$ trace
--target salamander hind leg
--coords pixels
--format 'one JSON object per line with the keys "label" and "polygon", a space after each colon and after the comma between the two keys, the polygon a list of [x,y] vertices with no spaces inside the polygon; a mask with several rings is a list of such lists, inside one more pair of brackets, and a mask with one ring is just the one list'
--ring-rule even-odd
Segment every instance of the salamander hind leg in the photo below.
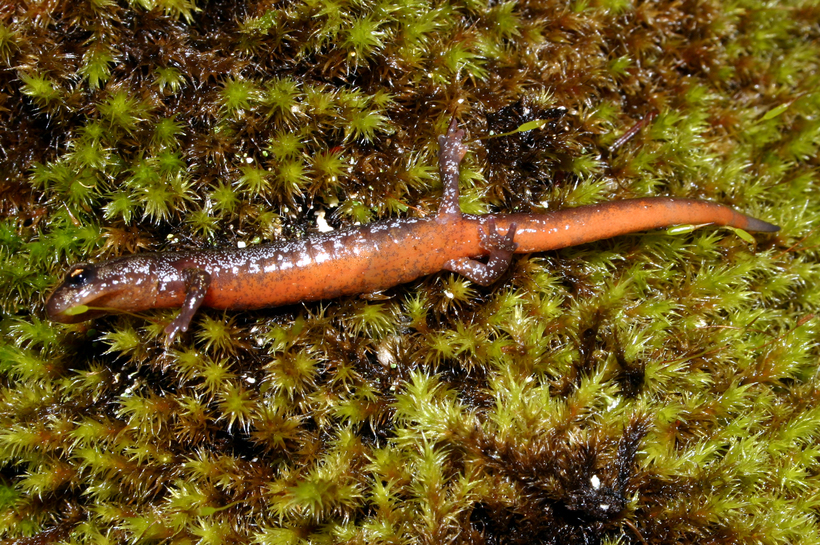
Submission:
{"label": "salamander hind leg", "polygon": [[181,308],[181,313],[164,329],[167,335],[166,342],[166,347],[170,345],[177,334],[187,331],[191,321],[197,310],[203,302],[209,286],[211,278],[209,272],[199,269],[184,269],[185,280],[186,296]]}
{"label": "salamander hind leg", "polygon": [[453,118],[446,134],[439,136],[439,166],[441,178],[444,186],[444,192],[438,213],[439,217],[448,216],[460,218],[461,214],[458,201],[458,187],[460,164],[468,149],[463,144],[464,130],[457,128],[457,120]]}
{"label": "salamander hind leg", "polygon": [[489,252],[489,259],[486,263],[470,258],[461,258],[450,260],[444,265],[444,269],[461,274],[473,282],[483,286],[490,285],[502,275],[508,268],[514,252],[518,245],[514,242],[514,236],[517,227],[513,222],[504,236],[496,232],[496,225],[494,220],[490,219],[488,223],[488,233],[482,232],[482,247]]}

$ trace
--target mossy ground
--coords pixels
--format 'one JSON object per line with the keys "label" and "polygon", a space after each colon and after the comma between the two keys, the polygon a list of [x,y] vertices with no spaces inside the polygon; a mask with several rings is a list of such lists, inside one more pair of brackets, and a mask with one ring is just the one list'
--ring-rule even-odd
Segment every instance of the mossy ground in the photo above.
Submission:
{"label": "mossy ground", "polygon": [[[817,148],[820,143],[820,7],[816,1],[557,1],[309,0],[247,2],[178,0],[49,0],[0,4],[0,169],[0,299],[2,303],[0,367],[0,534],[17,543],[427,543],[654,543],[820,543],[820,384],[817,316],[820,291]],[[516,259],[508,274],[487,290],[446,272],[377,295],[253,312],[200,311],[191,331],[166,352],[161,332],[173,312],[107,318],[66,327],[44,321],[43,301],[69,263],[142,251],[248,244],[314,233],[321,216],[335,228],[387,217],[432,214],[437,204],[436,139],[454,114],[467,129],[469,149],[462,178],[462,206],[466,212],[547,210],[645,195],[687,196],[720,201],[784,227],[752,245],[729,230],[704,229],[685,234],[647,233]],[[486,140],[536,119],[549,121],[539,130]],[[642,118],[647,125],[624,145],[612,145]]]}

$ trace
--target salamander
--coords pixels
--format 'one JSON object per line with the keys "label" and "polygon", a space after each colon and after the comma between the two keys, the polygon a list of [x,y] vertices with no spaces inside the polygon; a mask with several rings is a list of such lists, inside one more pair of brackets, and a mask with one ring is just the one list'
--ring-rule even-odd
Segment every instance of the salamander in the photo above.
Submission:
{"label": "salamander", "polygon": [[750,231],[775,232],[779,227],[745,215],[723,205],[698,200],[671,198],[639,198],[578,207],[549,213],[525,213],[470,215],[461,213],[458,202],[459,165],[466,152],[464,133],[453,120],[446,134],[439,137],[439,168],[445,191],[436,215],[417,218],[393,219],[301,239],[244,248],[136,254],[94,264],[80,263],[73,266],[45,304],[50,320],[72,324],[112,312],[182,307],[176,318],[165,329],[169,344],[177,334],[186,331],[199,306],[221,309],[255,309],[383,290],[442,270],[453,271],[480,285],[490,285],[507,269],[514,253],[543,252],[635,232],[680,224],[707,224],[726,225]]}

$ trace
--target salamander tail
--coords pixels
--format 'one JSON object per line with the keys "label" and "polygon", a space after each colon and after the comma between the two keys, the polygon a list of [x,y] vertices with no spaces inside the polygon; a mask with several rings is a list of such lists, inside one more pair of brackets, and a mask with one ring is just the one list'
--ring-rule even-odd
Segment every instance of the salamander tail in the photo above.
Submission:
{"label": "salamander tail", "polygon": [[747,223],[744,229],[751,231],[760,232],[776,232],[780,230],[779,226],[775,225],[753,217],[746,216]]}

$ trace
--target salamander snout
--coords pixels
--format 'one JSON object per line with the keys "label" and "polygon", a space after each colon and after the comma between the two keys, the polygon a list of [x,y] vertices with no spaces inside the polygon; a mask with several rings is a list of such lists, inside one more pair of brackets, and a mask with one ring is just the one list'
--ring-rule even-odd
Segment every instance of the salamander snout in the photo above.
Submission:
{"label": "salamander snout", "polygon": [[74,323],[94,318],[103,313],[87,309],[84,303],[90,301],[89,296],[92,292],[87,288],[96,278],[96,272],[93,266],[85,263],[79,263],[69,269],[62,284],[50,295],[45,308],[50,320],[65,323]]}

